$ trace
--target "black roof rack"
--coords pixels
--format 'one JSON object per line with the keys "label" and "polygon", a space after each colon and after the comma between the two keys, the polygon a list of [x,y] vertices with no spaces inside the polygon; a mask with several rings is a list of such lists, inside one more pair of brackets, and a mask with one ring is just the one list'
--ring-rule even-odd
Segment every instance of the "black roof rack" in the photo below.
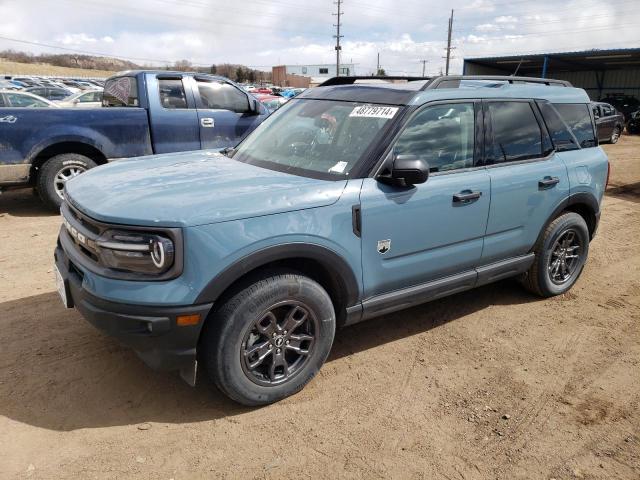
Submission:
{"label": "black roof rack", "polygon": [[347,85],[354,84],[358,80],[404,80],[408,82],[415,81],[421,81],[430,80],[434,77],[424,77],[402,76],[342,76],[338,77],[334,77],[330,78],[317,86],[326,86]]}
{"label": "black roof rack", "polygon": [[459,88],[461,81],[465,80],[480,81],[495,81],[508,82],[509,84],[530,83],[553,86],[573,87],[569,81],[553,79],[530,77],[486,75],[470,76],[458,75],[460,76],[441,76],[433,78],[429,83],[425,85],[422,89],[452,88]]}
{"label": "black roof rack", "polygon": [[359,80],[404,80],[408,82],[417,81],[428,81],[420,90],[443,88],[459,88],[461,81],[465,80],[488,81],[495,81],[508,82],[509,84],[522,83],[531,83],[552,86],[556,86],[573,87],[569,81],[562,80],[543,78],[511,76],[483,75],[473,76],[456,75],[456,76],[423,77],[405,76],[346,76],[334,77],[327,80],[318,86],[350,85],[355,83]]}

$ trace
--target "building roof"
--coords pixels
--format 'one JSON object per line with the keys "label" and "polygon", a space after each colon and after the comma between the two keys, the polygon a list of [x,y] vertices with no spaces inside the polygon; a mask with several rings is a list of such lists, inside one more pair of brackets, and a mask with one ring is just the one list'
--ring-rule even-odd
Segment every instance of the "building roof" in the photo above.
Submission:
{"label": "building roof", "polygon": [[566,71],[580,71],[607,70],[623,68],[640,68],[640,48],[628,48],[626,49],[590,50],[584,51],[548,53],[521,55],[469,58],[465,58],[465,64],[475,64],[501,70],[510,74],[517,70],[519,75],[526,75],[532,72],[539,72],[543,70],[545,59],[547,63],[547,71],[559,72]]}

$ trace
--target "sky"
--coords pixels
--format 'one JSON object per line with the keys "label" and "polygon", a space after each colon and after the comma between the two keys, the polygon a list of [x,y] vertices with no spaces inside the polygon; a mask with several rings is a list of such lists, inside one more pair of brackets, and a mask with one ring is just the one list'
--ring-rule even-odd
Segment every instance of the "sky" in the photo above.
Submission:
{"label": "sky", "polygon": [[[31,52],[104,54],[160,66],[184,59],[199,65],[237,63],[268,71],[275,65],[335,63],[334,39],[337,7],[332,0],[301,1],[297,0],[55,0],[0,0],[0,50],[8,48]],[[449,16],[454,8],[451,73],[461,73],[463,59],[482,56],[640,47],[640,0],[605,1],[601,0],[474,0],[445,2],[441,0],[344,0],[342,8],[342,63],[355,63],[357,75],[375,72],[378,52],[381,66],[391,75],[422,75],[422,60],[427,60],[425,74],[432,75],[443,69]]]}

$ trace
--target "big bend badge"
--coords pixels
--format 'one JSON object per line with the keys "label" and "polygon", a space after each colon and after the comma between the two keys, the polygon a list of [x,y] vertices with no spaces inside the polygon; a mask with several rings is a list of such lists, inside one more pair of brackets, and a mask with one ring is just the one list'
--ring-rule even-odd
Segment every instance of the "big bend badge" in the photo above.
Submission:
{"label": "big bend badge", "polygon": [[390,250],[391,246],[391,242],[390,238],[385,240],[379,240],[377,243],[377,250],[380,254],[384,255],[385,254]]}

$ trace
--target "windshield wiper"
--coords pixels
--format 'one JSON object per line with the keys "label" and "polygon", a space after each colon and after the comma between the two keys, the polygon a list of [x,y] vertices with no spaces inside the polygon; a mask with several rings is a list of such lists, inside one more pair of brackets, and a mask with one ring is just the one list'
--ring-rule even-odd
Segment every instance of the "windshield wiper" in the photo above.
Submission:
{"label": "windshield wiper", "polygon": [[233,147],[227,147],[221,150],[220,149],[220,153],[227,157],[232,158],[234,153],[235,153],[235,148]]}

